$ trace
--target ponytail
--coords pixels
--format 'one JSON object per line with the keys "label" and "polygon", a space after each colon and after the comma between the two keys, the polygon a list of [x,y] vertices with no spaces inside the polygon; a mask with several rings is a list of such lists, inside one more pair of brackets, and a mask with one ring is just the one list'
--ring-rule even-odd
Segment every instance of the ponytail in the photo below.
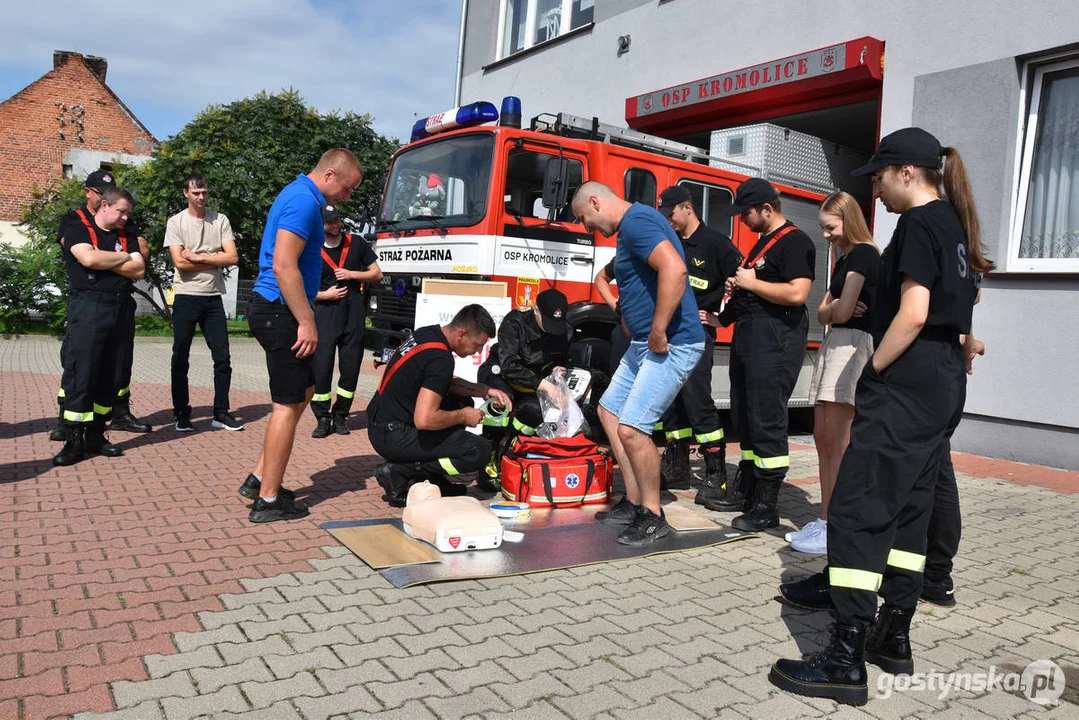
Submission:
{"label": "ponytail", "polygon": [[984,255],[981,241],[980,228],[975,203],[963,161],[957,149],[952,147],[942,147],[942,153],[945,159],[943,175],[943,184],[946,196],[956,210],[967,237],[968,258],[971,270],[978,273],[991,272],[996,265]]}

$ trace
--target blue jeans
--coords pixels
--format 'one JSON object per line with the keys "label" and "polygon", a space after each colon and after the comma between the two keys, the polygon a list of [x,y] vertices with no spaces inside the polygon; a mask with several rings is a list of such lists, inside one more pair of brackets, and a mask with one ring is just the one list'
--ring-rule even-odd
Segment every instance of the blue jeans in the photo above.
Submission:
{"label": "blue jeans", "polygon": [[199,296],[177,294],[174,299],[173,310],[174,339],[171,366],[171,387],[174,412],[177,416],[190,414],[188,373],[190,349],[197,325],[201,330],[212,355],[214,375],[214,403],[213,412],[215,416],[229,412],[229,394],[232,374],[228,339],[227,321],[221,295]]}
{"label": "blue jeans", "polygon": [[673,401],[698,362],[704,350],[704,343],[681,345],[669,345],[668,353],[660,354],[650,351],[646,341],[632,341],[599,404],[618,418],[619,424],[626,425],[650,435],[655,425]]}

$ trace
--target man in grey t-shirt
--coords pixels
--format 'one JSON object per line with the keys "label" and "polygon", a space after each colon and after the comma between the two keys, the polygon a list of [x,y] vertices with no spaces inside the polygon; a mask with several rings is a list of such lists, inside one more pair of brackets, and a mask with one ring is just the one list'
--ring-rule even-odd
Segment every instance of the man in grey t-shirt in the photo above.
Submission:
{"label": "man in grey t-shirt", "polygon": [[182,189],[189,206],[168,219],[164,244],[170,251],[175,268],[173,314],[174,340],[171,367],[172,394],[176,431],[192,432],[188,377],[190,349],[196,326],[200,328],[210,350],[214,366],[214,398],[212,427],[236,431],[244,428],[229,411],[229,393],[231,382],[231,369],[227,324],[222,298],[225,291],[223,268],[238,264],[238,256],[231,227],[226,216],[206,208],[208,189],[206,178],[197,171],[186,178]]}

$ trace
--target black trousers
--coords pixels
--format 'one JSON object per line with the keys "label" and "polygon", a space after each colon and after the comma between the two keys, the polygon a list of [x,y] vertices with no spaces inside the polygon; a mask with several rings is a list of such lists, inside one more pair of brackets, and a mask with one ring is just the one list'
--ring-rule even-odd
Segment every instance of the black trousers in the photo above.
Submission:
{"label": "black trousers", "polygon": [[808,319],[803,308],[792,309],[789,318],[782,320],[769,315],[757,313],[739,318],[735,326],[730,355],[731,403],[732,416],[739,439],[744,468],[752,461],[752,479],[756,482],[781,484],[789,467],[788,424],[788,403],[798,377],[806,350]]}
{"label": "black trousers", "polygon": [[[418,478],[425,473],[452,476],[476,472],[485,466],[490,456],[491,446],[487,440],[460,427],[434,431],[418,430],[409,424],[398,422],[383,423],[373,422],[368,429],[369,440],[377,453],[391,463],[407,466],[406,470]],[[442,410],[452,410],[472,406],[471,399],[448,395],[443,399]]]}
{"label": "black trousers", "polygon": [[957,339],[943,340],[917,338],[908,350],[880,375],[868,363],[859,380],[850,443],[843,458],[829,509],[828,538],[829,575],[835,618],[840,624],[862,626],[870,624],[875,616],[878,590],[890,606],[913,610],[920,595],[926,558],[927,536],[941,464],[949,448],[949,439],[961,417],[966,388],[965,361]]}
{"label": "black trousers", "polygon": [[171,363],[171,388],[174,413],[190,415],[188,371],[191,347],[197,325],[201,330],[212,357],[214,377],[214,393],[213,414],[217,416],[229,412],[229,396],[232,374],[228,336],[227,320],[221,295],[201,296],[180,294],[175,296],[173,307],[173,319],[174,339]]}
{"label": "black trousers", "polygon": [[[113,369],[116,392],[116,396],[111,403],[116,414],[125,414],[129,412],[130,402],[130,383],[132,375],[136,302],[133,295],[126,293],[126,299],[122,301],[121,315],[118,321],[124,332],[120,342],[116,349],[116,361]],[[69,388],[73,382],[73,373],[70,360],[68,333],[66,329],[61,346],[60,355],[62,371],[61,383],[57,399],[62,411]],[[70,327],[70,296],[69,294],[68,324]]]}
{"label": "black trousers", "polygon": [[[365,297],[359,293],[355,293],[338,302],[315,302],[314,315],[319,339],[313,358],[315,386],[311,407],[316,418],[327,418],[349,414],[354,397],[363,354],[366,314]],[[339,374],[335,399],[331,410],[332,384],[335,360],[339,363]]]}
{"label": "black trousers", "polygon": [[926,559],[924,581],[936,584],[950,583],[954,557],[958,552],[961,538],[962,524],[958,488],[951,457],[950,436],[945,442],[938,467],[931,514],[927,534]]}
{"label": "black trousers", "polygon": [[66,356],[64,363],[65,370],[62,390],[64,394],[62,419],[65,425],[79,427],[97,420],[106,420],[111,417],[119,388],[117,378],[121,376],[117,369],[128,328],[128,320],[133,317],[133,301],[128,293],[109,293],[72,289],[68,292],[67,309],[68,321],[62,353]]}
{"label": "black trousers", "polygon": [[717,443],[723,441],[724,434],[711,392],[712,371],[714,363],[715,333],[713,328],[705,326],[705,348],[702,356],[661,421],[666,438],[684,440],[691,438],[700,444]]}

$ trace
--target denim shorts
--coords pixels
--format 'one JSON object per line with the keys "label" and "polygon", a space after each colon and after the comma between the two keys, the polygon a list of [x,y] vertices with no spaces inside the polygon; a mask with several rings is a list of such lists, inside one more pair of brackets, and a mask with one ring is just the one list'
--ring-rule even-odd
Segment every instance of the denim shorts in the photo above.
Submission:
{"label": "denim shorts", "polygon": [[660,354],[649,351],[647,341],[632,341],[624,355],[607,389],[600,400],[600,405],[618,418],[620,424],[629,426],[650,435],[655,425],[673,401],[698,362],[704,350],[704,343],[680,345],[669,345],[668,353]]}

